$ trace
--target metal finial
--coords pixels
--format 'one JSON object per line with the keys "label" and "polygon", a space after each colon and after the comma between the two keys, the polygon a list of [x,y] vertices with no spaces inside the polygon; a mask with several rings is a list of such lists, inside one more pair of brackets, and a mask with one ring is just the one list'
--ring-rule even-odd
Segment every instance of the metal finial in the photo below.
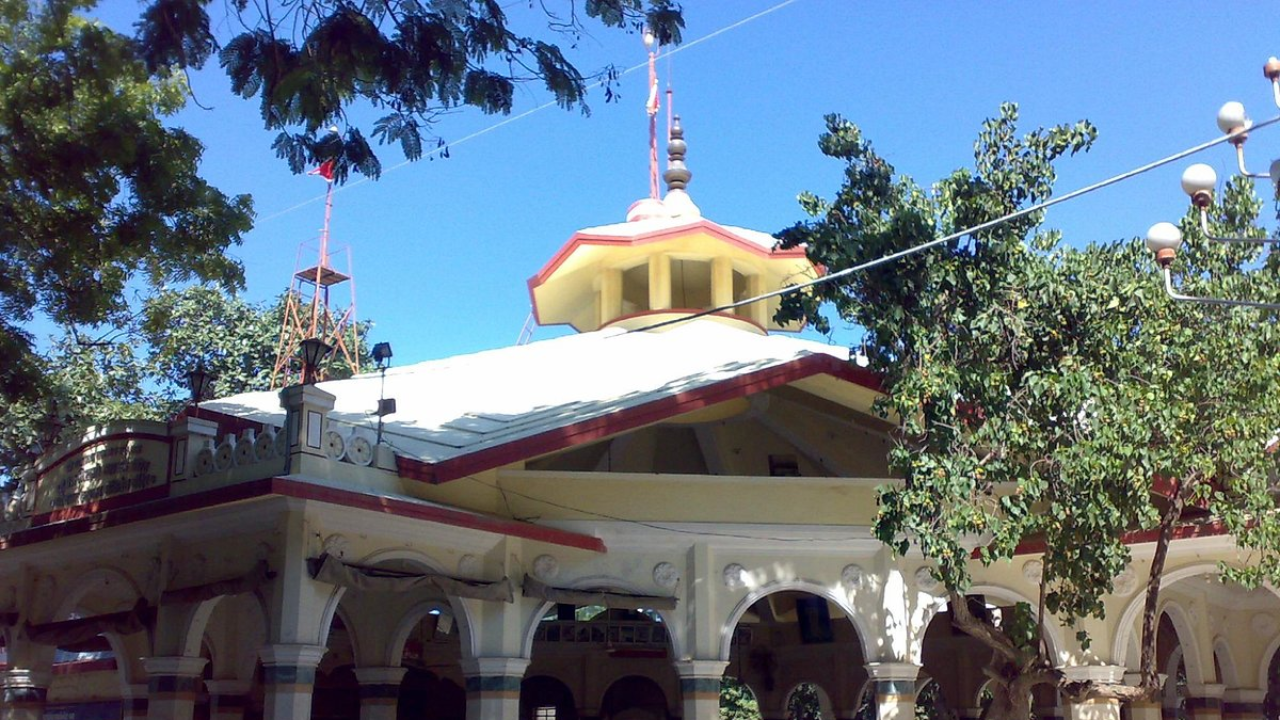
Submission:
{"label": "metal finial", "polygon": [[692,176],[684,162],[687,146],[683,138],[683,131],[679,116],[673,116],[668,147],[668,166],[663,176],[667,184],[668,191],[685,190]]}

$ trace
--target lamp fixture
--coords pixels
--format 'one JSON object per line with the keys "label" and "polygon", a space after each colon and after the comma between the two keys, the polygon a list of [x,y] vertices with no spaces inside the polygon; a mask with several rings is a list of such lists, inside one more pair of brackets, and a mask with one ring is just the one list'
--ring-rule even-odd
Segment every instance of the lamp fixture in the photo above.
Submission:
{"label": "lamp fixture", "polygon": [[190,405],[198,407],[199,402],[208,395],[213,385],[214,377],[206,368],[202,359],[197,365],[186,373],[187,388],[190,394]]}
{"label": "lamp fixture", "polygon": [[371,352],[374,360],[377,366],[380,370],[385,370],[390,365],[390,360],[393,356],[391,345],[387,342],[379,342],[374,345]]}
{"label": "lamp fixture", "polygon": [[[1191,296],[1179,292],[1174,286],[1172,264],[1183,242],[1182,232],[1172,223],[1158,222],[1147,231],[1146,244],[1161,268],[1166,292],[1173,300],[1220,306],[1234,306],[1264,309],[1280,309],[1280,304],[1255,301]],[[1224,237],[1211,234],[1207,211],[1212,205],[1218,175],[1210,165],[1199,163],[1186,168],[1181,177],[1182,190],[1189,196],[1199,218],[1199,226],[1206,239],[1212,242],[1225,243],[1280,244],[1279,238]],[[1244,155],[1244,147],[1253,124],[1241,102],[1231,100],[1220,107],[1216,120],[1219,129],[1231,137],[1227,140],[1235,147],[1239,172],[1244,177],[1269,179],[1275,186],[1280,186],[1280,159],[1272,162],[1267,173],[1252,173],[1247,170]],[[1276,106],[1280,109],[1280,59],[1271,56],[1263,67],[1264,74],[1271,83]],[[1272,124],[1276,120],[1270,120],[1263,124]]]}
{"label": "lamp fixture", "polygon": [[332,351],[333,347],[318,338],[303,339],[299,344],[303,366],[302,379],[302,385],[313,384],[319,380],[320,365]]}

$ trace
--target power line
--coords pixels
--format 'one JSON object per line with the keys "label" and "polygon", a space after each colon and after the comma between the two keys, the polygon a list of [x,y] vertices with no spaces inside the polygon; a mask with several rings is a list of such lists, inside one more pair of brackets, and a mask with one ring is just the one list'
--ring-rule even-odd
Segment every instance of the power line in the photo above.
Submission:
{"label": "power line", "polygon": [[652,330],[670,326],[803,290],[848,276],[995,227],[1027,215],[1082,196],[1155,169],[1252,132],[1280,122],[1280,115],[1237,131],[1197,145],[1174,154],[1046,201],[1005,215],[948,235],[805,282],[727,304],[629,330],[619,335]]}
{"label": "power line", "polygon": [[[506,118],[456,140],[442,144],[424,153],[424,157],[442,154],[453,148],[480,137],[558,104],[557,100],[551,100],[520,113]],[[784,0],[775,5],[658,55],[657,59],[669,58],[679,53],[697,46],[719,36],[779,10],[799,0]],[[319,195],[257,220],[259,224],[267,222],[322,200],[325,196]],[[367,176],[337,188],[334,192],[342,192],[369,182],[374,179]],[[619,77],[647,68],[647,60],[627,68],[619,73]],[[412,160],[405,160],[384,170],[382,176],[417,162]]]}

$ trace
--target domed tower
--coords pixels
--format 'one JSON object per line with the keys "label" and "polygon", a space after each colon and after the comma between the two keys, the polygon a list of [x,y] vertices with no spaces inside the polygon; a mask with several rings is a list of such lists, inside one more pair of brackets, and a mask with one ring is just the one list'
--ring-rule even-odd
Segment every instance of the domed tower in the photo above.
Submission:
{"label": "domed tower", "polygon": [[[673,118],[668,149],[668,165],[663,177],[668,188],[664,198],[645,198],[631,205],[625,222],[583,229],[575,233],[528,283],[537,322],[543,325],[566,324],[583,333],[611,326],[634,329],[720,307],[812,278],[819,274],[802,249],[775,250],[776,240],[768,233],[718,224],[705,218],[686,190],[692,176],[684,161],[687,149],[679,116]],[[799,330],[798,326],[785,327],[773,321],[780,299],[774,298],[705,316],[697,321],[718,322],[761,334],[771,330]]]}

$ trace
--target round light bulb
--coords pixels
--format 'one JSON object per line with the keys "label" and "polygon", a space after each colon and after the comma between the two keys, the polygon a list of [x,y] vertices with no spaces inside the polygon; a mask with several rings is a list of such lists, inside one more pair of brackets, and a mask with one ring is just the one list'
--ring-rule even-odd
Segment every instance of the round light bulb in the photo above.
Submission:
{"label": "round light bulb", "polygon": [[1220,108],[1217,115],[1217,125],[1222,132],[1229,133],[1238,128],[1247,128],[1252,124],[1245,111],[1243,104],[1237,101],[1229,101]]}
{"label": "round light bulb", "polygon": [[1182,245],[1182,234],[1176,226],[1169,222],[1159,222],[1149,228],[1146,238],[1146,245],[1154,254],[1162,250],[1171,250],[1176,251]]}
{"label": "round light bulb", "polygon": [[1217,180],[1216,173],[1211,166],[1201,163],[1190,165],[1181,175],[1181,187],[1190,197],[1199,192],[1207,192],[1212,193],[1216,185]]}
{"label": "round light bulb", "polygon": [[1269,169],[1270,178],[1274,186],[1280,187],[1280,158],[1272,162]]}
{"label": "round light bulb", "polygon": [[652,49],[656,40],[654,33],[650,30],[645,30],[643,34],[643,41],[646,48]]}

